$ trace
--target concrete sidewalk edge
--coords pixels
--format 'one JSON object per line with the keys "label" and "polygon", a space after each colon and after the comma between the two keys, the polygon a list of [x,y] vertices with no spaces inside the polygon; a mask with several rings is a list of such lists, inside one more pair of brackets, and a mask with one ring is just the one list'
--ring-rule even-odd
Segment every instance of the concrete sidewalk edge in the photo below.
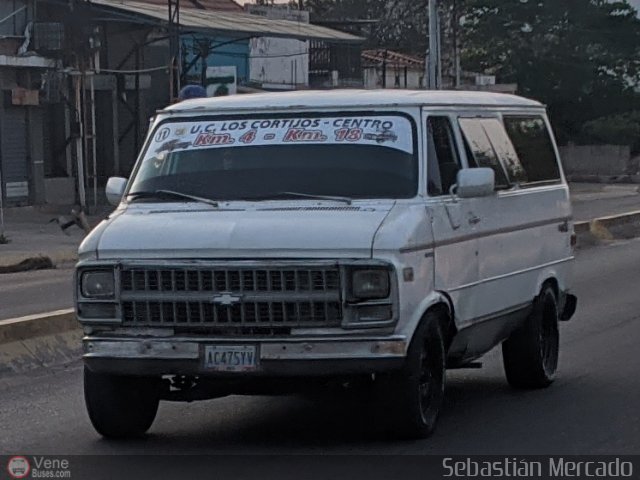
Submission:
{"label": "concrete sidewalk edge", "polygon": [[24,340],[35,337],[61,333],[80,328],[76,318],[75,309],[66,309],[2,320],[0,320],[0,345],[8,342]]}
{"label": "concrete sidewalk edge", "polygon": [[0,376],[7,374],[19,374],[36,368],[49,367],[68,364],[81,357],[81,340],[83,333],[78,323],[73,308],[3,320],[0,320]]}
{"label": "concrete sidewalk edge", "polygon": [[578,236],[578,238],[592,235],[598,239],[605,240],[610,240],[614,238],[609,229],[616,227],[633,223],[640,221],[640,211],[633,211],[620,214],[602,217],[586,221],[574,222],[574,228],[575,232]]}

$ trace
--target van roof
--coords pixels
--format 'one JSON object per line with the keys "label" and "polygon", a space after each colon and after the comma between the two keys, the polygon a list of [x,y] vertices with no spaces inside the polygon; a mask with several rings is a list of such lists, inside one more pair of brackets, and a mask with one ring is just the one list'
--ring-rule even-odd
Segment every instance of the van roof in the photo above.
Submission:
{"label": "van roof", "polygon": [[241,110],[297,109],[336,107],[357,108],[373,107],[434,106],[457,106],[466,107],[475,106],[498,107],[544,107],[540,102],[513,95],[489,92],[469,91],[399,90],[385,89],[371,90],[343,89],[342,90],[298,91],[248,94],[187,100],[166,108],[164,112],[183,112],[196,113],[192,110],[220,111]]}

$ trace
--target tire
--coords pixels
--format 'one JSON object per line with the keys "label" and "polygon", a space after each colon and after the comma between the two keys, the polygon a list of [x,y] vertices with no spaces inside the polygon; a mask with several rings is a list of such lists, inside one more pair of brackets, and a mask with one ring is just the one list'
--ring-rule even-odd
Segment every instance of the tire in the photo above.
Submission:
{"label": "tire", "polygon": [[517,330],[502,344],[503,360],[507,381],[512,387],[522,389],[535,389],[548,387],[554,380],[558,364],[559,348],[558,309],[555,291],[550,285],[546,285],[534,302],[533,310],[522,327]]}
{"label": "tire", "polygon": [[387,415],[392,414],[393,430],[403,438],[415,439],[429,437],[434,431],[443,401],[446,374],[445,365],[446,355],[441,320],[441,316],[435,313],[428,313],[416,331],[410,345],[404,367],[398,372],[393,374],[380,385],[384,390],[384,403]]}
{"label": "tire", "polygon": [[118,376],[96,373],[84,367],[84,393],[86,406],[92,425],[100,435],[110,438],[127,438],[141,436],[150,428],[156,416],[159,404],[159,393],[160,379],[141,377]]}

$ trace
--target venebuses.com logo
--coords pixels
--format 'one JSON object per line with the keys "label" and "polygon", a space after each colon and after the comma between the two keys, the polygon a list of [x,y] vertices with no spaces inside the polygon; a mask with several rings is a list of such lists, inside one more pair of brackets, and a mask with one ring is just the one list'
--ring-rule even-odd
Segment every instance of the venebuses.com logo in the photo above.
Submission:
{"label": "venebuses.com logo", "polygon": [[39,456],[33,456],[27,457],[20,455],[10,457],[7,463],[6,469],[11,479],[40,478],[44,478],[67,479],[71,478],[70,461],[66,458]]}
{"label": "venebuses.com logo", "polygon": [[31,467],[29,462],[27,458],[23,456],[15,456],[10,458],[7,464],[7,470],[11,478],[18,479],[22,479],[27,477],[31,471]]}

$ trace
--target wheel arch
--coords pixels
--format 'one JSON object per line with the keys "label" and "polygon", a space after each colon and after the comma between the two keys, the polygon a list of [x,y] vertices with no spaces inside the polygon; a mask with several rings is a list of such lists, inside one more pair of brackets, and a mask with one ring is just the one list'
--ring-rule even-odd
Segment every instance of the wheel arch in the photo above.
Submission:
{"label": "wheel arch", "polygon": [[533,293],[533,298],[538,296],[546,285],[550,285],[554,290],[555,295],[556,293],[556,298],[560,298],[563,292],[567,291],[568,287],[566,283],[566,272],[561,268],[547,268],[539,272],[535,286],[535,290]]}
{"label": "wheel arch", "polygon": [[558,299],[560,295],[561,289],[558,279],[555,275],[550,275],[545,278],[540,278],[538,282],[534,296],[537,297],[541,294],[543,290],[547,285],[551,287],[556,295],[556,299]]}
{"label": "wheel arch", "polygon": [[417,310],[411,333],[411,341],[419,327],[425,320],[429,314],[435,314],[439,316],[441,325],[443,331],[445,342],[445,347],[448,349],[457,331],[454,319],[454,308],[450,297],[444,292],[436,291],[422,302]]}

